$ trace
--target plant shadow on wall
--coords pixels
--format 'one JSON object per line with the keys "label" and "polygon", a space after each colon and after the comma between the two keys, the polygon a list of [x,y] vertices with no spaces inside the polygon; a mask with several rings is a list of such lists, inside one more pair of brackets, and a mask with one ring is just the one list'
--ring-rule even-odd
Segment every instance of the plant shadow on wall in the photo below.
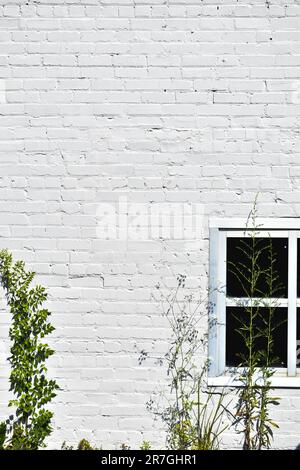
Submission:
{"label": "plant shadow on wall", "polygon": [[[209,306],[208,298],[203,300],[197,300],[191,295],[184,295],[185,281],[185,276],[179,275],[176,289],[165,296],[158,285],[162,299],[163,315],[167,319],[171,332],[170,346],[163,357],[153,358],[157,364],[166,366],[168,381],[168,389],[166,393],[162,390],[150,399],[147,405],[148,410],[154,414],[155,418],[161,418],[166,432],[166,440],[167,448],[174,450],[213,450],[218,448],[221,435],[227,429],[226,416],[229,412],[229,404],[224,390],[219,390],[208,387],[206,379],[209,362],[204,360],[208,336],[207,331],[200,335],[201,327],[206,327],[207,310]],[[141,350],[139,358],[140,364],[151,357],[148,352]],[[201,324],[204,319],[205,325]]]}
{"label": "plant shadow on wall", "polygon": [[10,389],[14,394],[15,398],[9,402],[9,406],[15,407],[15,417],[11,416],[9,420],[0,424],[0,449],[15,450],[36,450],[45,446],[45,439],[52,433],[51,422],[53,413],[44,407],[56,396],[57,382],[47,378],[46,360],[55,352],[42,340],[45,336],[53,332],[54,328],[49,321],[50,311],[42,307],[48,296],[44,287],[37,285],[31,288],[31,284],[34,279],[35,273],[26,271],[24,261],[13,262],[12,255],[6,250],[0,250],[0,277],[12,318],[9,334],[12,345],[9,360],[11,366],[10,383]]}

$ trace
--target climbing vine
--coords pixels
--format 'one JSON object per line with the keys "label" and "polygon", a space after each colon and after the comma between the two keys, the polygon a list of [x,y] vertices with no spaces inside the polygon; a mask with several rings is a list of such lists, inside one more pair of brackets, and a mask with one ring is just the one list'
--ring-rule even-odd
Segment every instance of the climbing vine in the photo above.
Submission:
{"label": "climbing vine", "polygon": [[[39,285],[32,287],[32,282],[35,276],[34,272],[26,271],[24,261],[14,262],[11,254],[6,250],[0,250],[0,282],[5,294],[12,318],[12,322],[9,331],[11,346],[9,361],[11,366],[10,383],[10,389],[14,394],[14,399],[9,402],[9,406],[15,406],[15,417],[12,424],[4,427],[2,422],[1,433],[2,448],[8,448],[34,450],[45,446],[45,440],[52,430],[51,426],[52,412],[45,407],[56,395],[58,387],[56,381],[47,378],[46,360],[55,352],[42,340],[45,336],[53,332],[54,328],[49,321],[50,311],[42,306],[48,297],[45,288]],[[5,439],[2,437],[5,432]]]}

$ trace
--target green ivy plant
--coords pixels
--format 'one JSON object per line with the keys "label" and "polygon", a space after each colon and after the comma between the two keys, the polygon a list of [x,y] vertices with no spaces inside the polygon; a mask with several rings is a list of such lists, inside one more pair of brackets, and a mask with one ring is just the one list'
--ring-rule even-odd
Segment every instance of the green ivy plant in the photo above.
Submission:
{"label": "green ivy plant", "polygon": [[[6,448],[34,450],[45,446],[45,440],[52,430],[51,426],[52,412],[45,407],[56,395],[58,387],[56,381],[47,378],[46,360],[55,353],[43,340],[45,336],[53,332],[54,328],[49,321],[50,311],[42,306],[48,297],[45,288],[39,285],[31,286],[36,273],[25,270],[25,263],[21,261],[14,262],[11,254],[6,250],[0,250],[0,283],[4,290],[6,298],[12,317],[12,321],[9,333],[12,345],[9,360],[11,366],[10,383],[10,389],[14,394],[14,399],[9,402],[9,406],[14,406],[16,410],[16,417],[10,431],[11,436],[7,438]],[[3,423],[0,430],[4,430]]]}

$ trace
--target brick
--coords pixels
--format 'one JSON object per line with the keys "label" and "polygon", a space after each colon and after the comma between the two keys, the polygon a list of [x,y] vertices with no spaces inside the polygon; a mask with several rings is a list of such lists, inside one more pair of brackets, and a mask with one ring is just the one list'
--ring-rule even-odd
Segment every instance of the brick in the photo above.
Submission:
{"label": "brick", "polygon": [[[176,283],[175,273],[187,273],[187,293],[198,293],[207,283],[208,242],[153,239],[100,239],[97,233],[101,203],[110,209],[126,196],[128,204],[142,204],[149,209],[167,204],[204,203],[207,215],[244,217],[251,208],[255,195],[259,191],[259,214],[268,217],[294,217],[299,215],[300,151],[297,130],[299,126],[299,25],[300,7],[297,2],[233,1],[156,0],[148,1],[116,0],[61,0],[29,2],[3,0],[0,9],[0,245],[11,250],[15,257],[26,260],[49,290],[49,302],[56,330],[50,341],[57,353],[50,364],[50,372],[58,379],[62,389],[54,402],[55,420],[49,446],[59,448],[64,440],[74,443],[85,436],[111,449],[128,440],[132,448],[140,446],[142,431],[156,448],[161,448],[164,435],[147,415],[144,405],[157,385],[166,381],[163,371],[153,365],[138,367],[135,343],[151,351],[166,352],[168,332],[161,316],[155,285],[163,281],[166,291]],[[299,399],[295,390],[281,389],[282,402],[276,413],[280,427],[275,433],[275,447],[288,448],[299,444]],[[0,419],[7,417],[6,396],[8,385],[1,381]],[[222,444],[225,448],[238,447],[239,443],[233,430],[227,430]],[[9,316],[1,317],[1,338],[7,338]],[[5,310],[5,299],[0,297],[0,309]],[[7,368],[2,372],[6,381],[9,373]]]}

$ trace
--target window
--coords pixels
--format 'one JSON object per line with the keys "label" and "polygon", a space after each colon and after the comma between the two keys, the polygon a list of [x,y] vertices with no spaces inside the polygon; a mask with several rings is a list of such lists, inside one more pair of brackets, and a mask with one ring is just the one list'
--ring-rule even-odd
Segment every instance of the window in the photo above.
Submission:
{"label": "window", "polygon": [[[275,296],[271,294],[264,276],[261,276],[251,296],[248,295],[249,291],[246,280],[242,283],[238,282],[231,266],[240,265],[246,270],[248,261],[245,253],[252,242],[251,235],[251,226],[245,231],[247,221],[243,219],[210,219],[210,274],[211,316],[209,338],[209,356],[210,360],[209,381],[210,385],[233,385],[237,379],[231,374],[234,369],[242,364],[240,359],[243,355],[245,346],[238,329],[239,321],[244,318],[247,322],[247,308],[250,298],[254,298],[259,311],[256,327],[261,327],[259,323],[267,312],[269,306],[274,305],[273,314],[277,325],[273,335],[274,344],[273,348],[274,358],[272,366],[276,370],[272,380],[274,386],[283,387],[300,387],[300,219],[257,219],[256,224],[259,228],[255,238],[261,249],[261,254],[258,261],[259,266],[263,271],[270,264],[264,247],[268,245],[274,254],[274,269],[278,275],[277,283],[279,287]],[[256,340],[259,350],[264,349],[264,338],[260,337]],[[244,250],[239,249],[243,246]]]}

